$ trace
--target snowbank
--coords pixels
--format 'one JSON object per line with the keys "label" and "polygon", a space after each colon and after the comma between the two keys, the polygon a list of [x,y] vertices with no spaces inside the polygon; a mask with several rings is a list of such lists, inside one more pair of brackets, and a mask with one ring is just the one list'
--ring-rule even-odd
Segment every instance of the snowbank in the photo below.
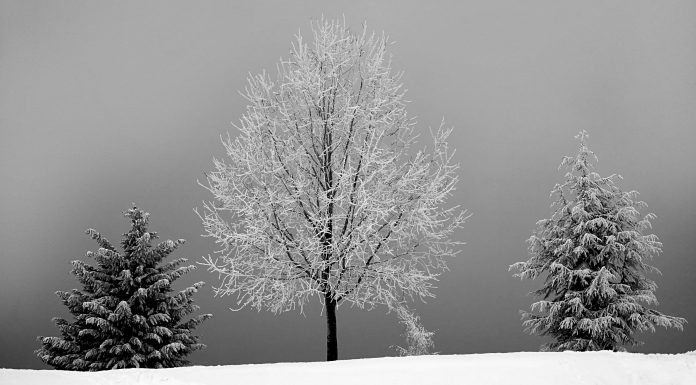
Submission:
{"label": "snowbank", "polygon": [[32,385],[36,384],[73,385],[102,384],[106,385],[127,384],[259,384],[281,384],[285,385],[316,384],[342,385],[371,384],[465,384],[469,385],[488,384],[492,385],[597,384],[646,384],[650,385],[671,384],[696,384],[696,354],[667,355],[657,354],[649,355],[625,353],[599,352],[583,353],[566,352],[562,353],[514,353],[431,356],[350,360],[333,362],[264,364],[260,365],[216,366],[207,367],[201,366],[171,369],[130,369],[89,373],[82,373],[48,370],[30,370],[0,369],[0,385]]}

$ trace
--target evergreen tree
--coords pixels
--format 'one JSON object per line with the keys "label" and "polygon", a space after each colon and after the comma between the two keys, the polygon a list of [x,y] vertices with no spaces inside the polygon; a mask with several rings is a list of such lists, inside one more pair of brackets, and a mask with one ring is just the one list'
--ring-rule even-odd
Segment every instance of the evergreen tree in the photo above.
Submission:
{"label": "evergreen tree", "polygon": [[136,367],[147,368],[161,368],[182,366],[189,363],[184,357],[194,351],[205,347],[191,331],[211,314],[206,314],[184,319],[199,308],[193,304],[193,294],[205,283],[199,282],[177,293],[172,293],[171,282],[192,270],[195,266],[179,266],[187,260],[183,257],[167,263],[161,261],[185,242],[182,238],[176,241],[167,240],[153,247],[150,243],[159,236],[147,230],[149,214],[134,206],[123,214],[131,221],[132,229],[122,237],[121,245],[124,252],[118,252],[105,237],[92,229],[85,231],[101,246],[96,253],[89,251],[86,255],[97,262],[95,267],[79,260],[73,261],[72,271],[83,286],[82,290],[74,289],[70,292],[60,291],[56,293],[75,318],[72,322],[61,318],[53,318],[63,336],[59,337],[38,337],[42,347],[35,352],[41,360],[58,369],[88,371]]}
{"label": "evergreen tree", "polygon": [[662,245],[654,234],[645,234],[655,216],[651,213],[641,217],[638,209],[648,206],[637,199],[638,191],[621,191],[614,182],[622,176],[601,177],[593,169],[592,160],[596,161],[595,154],[586,147],[587,134],[584,130],[575,137],[580,139],[579,153],[574,157],[565,157],[559,167],[567,169],[564,183],[556,185],[551,195],[556,197],[552,218],[537,222],[538,228],[528,241],[530,260],[513,264],[510,268],[519,270],[515,277],[534,279],[546,274],[544,286],[532,293],[543,298],[531,306],[531,312],[522,312],[526,330],[532,334],[545,335],[553,338],[552,342],[543,346],[544,350],[556,351],[623,350],[625,346],[633,346],[641,343],[635,339],[634,332],[655,331],[656,326],[682,329],[686,319],[666,315],[645,306],[657,305],[655,282],[645,276],[646,272],[660,272],[647,262],[660,253]]}

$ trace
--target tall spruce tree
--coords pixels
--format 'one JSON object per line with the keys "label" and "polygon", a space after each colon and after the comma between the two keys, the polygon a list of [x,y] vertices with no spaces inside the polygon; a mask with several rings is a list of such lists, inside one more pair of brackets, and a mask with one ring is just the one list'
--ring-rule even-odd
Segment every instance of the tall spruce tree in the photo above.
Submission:
{"label": "tall spruce tree", "polygon": [[619,350],[642,343],[635,339],[635,332],[655,331],[656,326],[682,329],[686,319],[666,315],[645,306],[657,305],[655,282],[644,275],[649,272],[660,272],[647,262],[661,252],[662,245],[654,234],[646,234],[655,216],[651,213],[641,217],[638,209],[648,206],[637,199],[638,191],[621,191],[615,182],[620,176],[601,177],[594,169],[592,162],[596,157],[586,144],[587,133],[583,130],[576,137],[581,141],[577,156],[564,158],[559,168],[567,169],[564,183],[556,185],[551,194],[556,200],[552,207],[556,209],[551,217],[537,222],[538,228],[528,241],[531,258],[527,261],[513,264],[510,268],[519,270],[515,277],[534,279],[546,274],[544,285],[533,293],[543,299],[531,305],[531,312],[523,312],[523,324],[529,333],[553,337],[553,341],[542,346],[542,350],[559,351]]}
{"label": "tall spruce tree", "polygon": [[87,252],[87,257],[94,259],[97,263],[95,267],[79,260],[73,261],[73,272],[83,286],[82,290],[74,289],[70,292],[60,291],[56,293],[75,318],[72,322],[58,317],[53,320],[61,331],[62,337],[38,337],[42,347],[35,352],[41,360],[58,369],[88,371],[136,367],[147,368],[161,368],[182,366],[188,364],[185,356],[206,346],[198,342],[199,337],[192,334],[192,329],[206,319],[211,318],[210,314],[199,315],[185,320],[187,316],[199,309],[193,302],[193,294],[205,283],[199,282],[175,294],[171,286],[173,281],[192,270],[195,266],[179,266],[187,260],[180,258],[167,263],[162,263],[167,256],[185,242],[182,238],[176,241],[167,240],[153,247],[151,242],[158,237],[157,233],[147,231],[149,214],[134,206],[123,214],[131,220],[132,228],[123,237],[121,244],[123,252],[118,252],[105,237],[92,229],[85,231],[101,246],[97,252]]}

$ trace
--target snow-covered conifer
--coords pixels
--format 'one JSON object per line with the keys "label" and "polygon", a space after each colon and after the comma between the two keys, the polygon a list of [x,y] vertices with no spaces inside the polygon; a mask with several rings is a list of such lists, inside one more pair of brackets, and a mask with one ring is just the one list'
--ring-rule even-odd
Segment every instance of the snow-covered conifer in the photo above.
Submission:
{"label": "snow-covered conifer", "polygon": [[70,292],[60,291],[56,293],[73,316],[71,321],[61,318],[53,318],[61,333],[61,337],[38,337],[42,346],[35,352],[41,360],[58,369],[88,371],[136,367],[147,368],[175,367],[189,364],[185,357],[192,352],[205,347],[192,332],[197,325],[212,316],[208,314],[187,318],[199,308],[193,302],[193,294],[205,283],[199,282],[179,292],[172,292],[172,282],[192,270],[195,266],[180,266],[187,260],[183,257],[163,264],[167,256],[184,243],[184,239],[163,241],[154,247],[151,243],[159,236],[154,232],[147,232],[149,214],[134,206],[123,214],[131,221],[132,227],[128,233],[124,234],[121,243],[123,252],[117,251],[107,239],[93,229],[85,231],[100,247],[97,252],[87,252],[87,257],[95,260],[96,265],[91,265],[79,260],[73,261],[73,272],[83,286],[82,290],[74,289]]}
{"label": "snow-covered conifer", "polygon": [[654,214],[641,215],[638,210],[647,206],[644,202],[637,200],[637,191],[623,191],[615,184],[620,175],[601,177],[595,170],[591,162],[597,158],[586,146],[587,133],[583,130],[576,137],[581,141],[577,156],[564,158],[559,167],[567,170],[564,183],[555,185],[551,195],[556,197],[551,218],[537,221],[538,228],[528,241],[530,257],[527,261],[513,264],[510,269],[517,269],[516,277],[533,279],[545,275],[544,285],[532,293],[543,298],[531,306],[531,312],[523,312],[523,324],[529,333],[552,337],[553,341],[543,346],[544,350],[558,351],[621,350],[641,343],[635,339],[636,332],[653,331],[658,327],[682,329],[686,319],[665,315],[646,306],[657,305],[655,282],[646,277],[646,273],[659,271],[647,262],[660,253],[662,245],[654,234],[648,234]]}

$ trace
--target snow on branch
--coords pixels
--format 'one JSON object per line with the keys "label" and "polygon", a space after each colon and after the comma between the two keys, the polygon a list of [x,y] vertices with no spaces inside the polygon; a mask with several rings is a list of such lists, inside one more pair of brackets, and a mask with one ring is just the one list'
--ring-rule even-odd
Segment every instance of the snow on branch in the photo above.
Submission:
{"label": "snow on branch", "polygon": [[222,137],[227,157],[214,160],[214,169],[201,184],[215,197],[198,211],[206,233],[219,246],[216,255],[205,258],[202,264],[221,278],[215,294],[236,296],[238,307],[265,308],[275,312],[301,308],[314,293],[363,307],[395,303],[402,295],[421,298],[432,297],[433,283],[446,267],[445,260],[456,255],[462,243],[451,239],[469,216],[458,207],[447,207],[459,178],[447,140],[453,130],[443,125],[432,131],[433,149],[416,148],[415,121],[407,115],[401,74],[392,71],[386,48],[389,42],[384,35],[368,34],[366,28],[355,34],[344,23],[323,20],[314,25],[312,45],[298,35],[289,58],[279,63],[277,77],[272,79],[267,73],[250,76],[243,94],[249,105],[237,126],[238,135]]}

